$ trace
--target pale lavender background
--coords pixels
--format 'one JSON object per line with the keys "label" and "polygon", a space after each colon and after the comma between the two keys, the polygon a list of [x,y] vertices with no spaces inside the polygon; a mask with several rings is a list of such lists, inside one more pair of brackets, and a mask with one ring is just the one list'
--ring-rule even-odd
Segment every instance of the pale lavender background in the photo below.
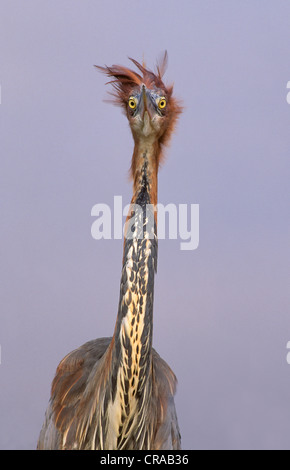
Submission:
{"label": "pale lavender background", "polygon": [[164,203],[200,203],[200,247],[194,252],[180,252],[179,241],[161,241],[155,303],[154,345],[175,371],[180,381],[176,400],[184,449],[290,449],[290,367],[286,361],[286,345],[290,338],[289,248],[290,108],[286,101],[287,83],[290,79],[290,2],[277,0],[169,1],[2,0],[0,6],[0,81],[2,90],[0,151],[1,231],[1,307],[0,340],[3,355],[0,370],[0,448],[5,449],[34,449],[49,396],[50,385],[58,362],[67,353],[91,338],[112,335],[118,303],[122,248],[122,241],[94,241],[90,235],[92,206],[99,202],[111,204],[115,195],[123,195],[125,204],[130,201],[131,187],[127,179],[132,143],[126,120],[119,110],[101,101],[106,97],[105,79],[93,68],[93,64],[129,63],[127,55],[142,61],[143,53],[149,66],[165,48],[169,54],[168,81],[174,81],[176,95],[184,100],[185,109],[160,175],[159,200]]}

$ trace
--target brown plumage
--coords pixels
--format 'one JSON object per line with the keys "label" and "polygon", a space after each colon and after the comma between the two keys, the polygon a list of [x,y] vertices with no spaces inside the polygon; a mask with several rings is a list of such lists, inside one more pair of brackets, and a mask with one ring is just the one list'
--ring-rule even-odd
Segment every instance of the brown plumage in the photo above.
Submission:
{"label": "brown plumage", "polygon": [[173,398],[176,387],[176,378],[172,371],[152,347],[154,280],[157,263],[157,222],[156,215],[157,193],[157,175],[164,145],[167,144],[181,110],[180,106],[173,96],[173,86],[166,87],[162,80],[167,64],[167,52],[158,63],[155,73],[131,58],[139,72],[121,66],[97,67],[112,79],[114,103],[121,106],[126,113],[134,140],[134,148],[131,165],[133,184],[133,196],[125,230],[123,262],[118,313],[113,337],[90,341],[69,354],[59,363],[52,385],[50,401],[38,442],[38,449],[180,449],[180,436]]}

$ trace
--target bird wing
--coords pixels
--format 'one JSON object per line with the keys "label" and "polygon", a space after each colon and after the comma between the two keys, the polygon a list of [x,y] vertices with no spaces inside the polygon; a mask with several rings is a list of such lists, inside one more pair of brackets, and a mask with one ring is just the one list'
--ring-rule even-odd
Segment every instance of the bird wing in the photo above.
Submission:
{"label": "bird wing", "polygon": [[174,400],[174,395],[176,390],[177,382],[176,376],[166,362],[157,353],[153,348],[152,352],[153,374],[153,387],[152,400],[156,403],[153,403],[152,410],[157,413],[157,418],[156,433],[154,439],[153,449],[160,450],[181,449],[181,439]]}
{"label": "bird wing", "polygon": [[[96,372],[96,370],[102,361],[101,360],[107,350],[112,338],[101,338],[86,343],[66,356],[60,363],[57,369],[56,374],[52,383],[51,398],[46,412],[45,419],[39,438],[37,448],[40,449],[51,449],[72,448],[74,444],[74,438],[77,432],[76,425],[78,422],[75,415],[76,410],[83,396],[88,393],[91,398],[94,391],[87,390],[88,378],[92,371]],[[88,404],[91,405],[90,399]]]}

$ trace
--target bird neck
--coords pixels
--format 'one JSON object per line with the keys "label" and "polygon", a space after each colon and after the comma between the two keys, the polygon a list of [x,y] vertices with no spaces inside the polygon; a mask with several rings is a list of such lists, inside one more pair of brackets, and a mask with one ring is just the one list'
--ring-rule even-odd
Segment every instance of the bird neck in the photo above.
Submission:
{"label": "bird neck", "polygon": [[[151,382],[153,315],[154,280],[157,263],[157,229],[154,209],[157,202],[157,174],[158,166],[156,158],[156,146],[142,146],[135,147],[132,162],[132,167],[134,183],[134,193],[125,228],[123,265],[122,271],[118,314],[112,343],[113,367],[111,372],[112,382],[112,398],[114,403],[120,410],[120,421],[119,425],[121,428],[138,419],[138,411],[144,407],[146,400],[149,404]],[[118,448],[122,447],[122,443],[118,442]],[[124,435],[124,428],[120,435]]]}
{"label": "bird neck", "polygon": [[149,137],[136,141],[132,158],[131,171],[133,179],[133,195],[132,202],[136,203],[136,201],[141,192],[144,193],[144,187],[145,185],[150,200],[150,204],[157,205],[157,177],[161,151],[160,145],[158,141]]}

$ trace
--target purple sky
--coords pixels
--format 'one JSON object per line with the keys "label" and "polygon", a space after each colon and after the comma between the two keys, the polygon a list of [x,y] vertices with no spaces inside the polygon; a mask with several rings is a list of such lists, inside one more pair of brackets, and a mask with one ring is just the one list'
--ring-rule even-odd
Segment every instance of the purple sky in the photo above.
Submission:
{"label": "purple sky", "polygon": [[184,449],[290,449],[290,367],[286,360],[286,345],[290,338],[290,250],[289,186],[290,106],[286,100],[290,69],[290,3],[284,1],[232,0],[136,1],[2,0],[0,8],[0,198],[1,202],[0,287],[1,308],[0,327],[1,360],[0,371],[0,449],[35,449],[49,397],[50,386],[56,367],[64,355],[90,339],[112,335],[118,306],[122,250],[122,240],[95,241],[91,235],[91,209],[95,203],[112,203],[114,195],[122,195],[124,204],[130,201],[131,183],[127,181],[133,142],[126,121],[120,110],[104,102],[107,90],[104,77],[93,68],[93,64],[129,64],[128,55],[153,66],[161,51],[168,50],[169,64],[165,80],[175,82],[175,95],[183,101],[185,108],[159,176],[159,202],[200,204],[200,245],[196,251],[180,251],[180,240],[160,240],[154,315],[154,346],[175,372],[179,381],[176,403]]}

